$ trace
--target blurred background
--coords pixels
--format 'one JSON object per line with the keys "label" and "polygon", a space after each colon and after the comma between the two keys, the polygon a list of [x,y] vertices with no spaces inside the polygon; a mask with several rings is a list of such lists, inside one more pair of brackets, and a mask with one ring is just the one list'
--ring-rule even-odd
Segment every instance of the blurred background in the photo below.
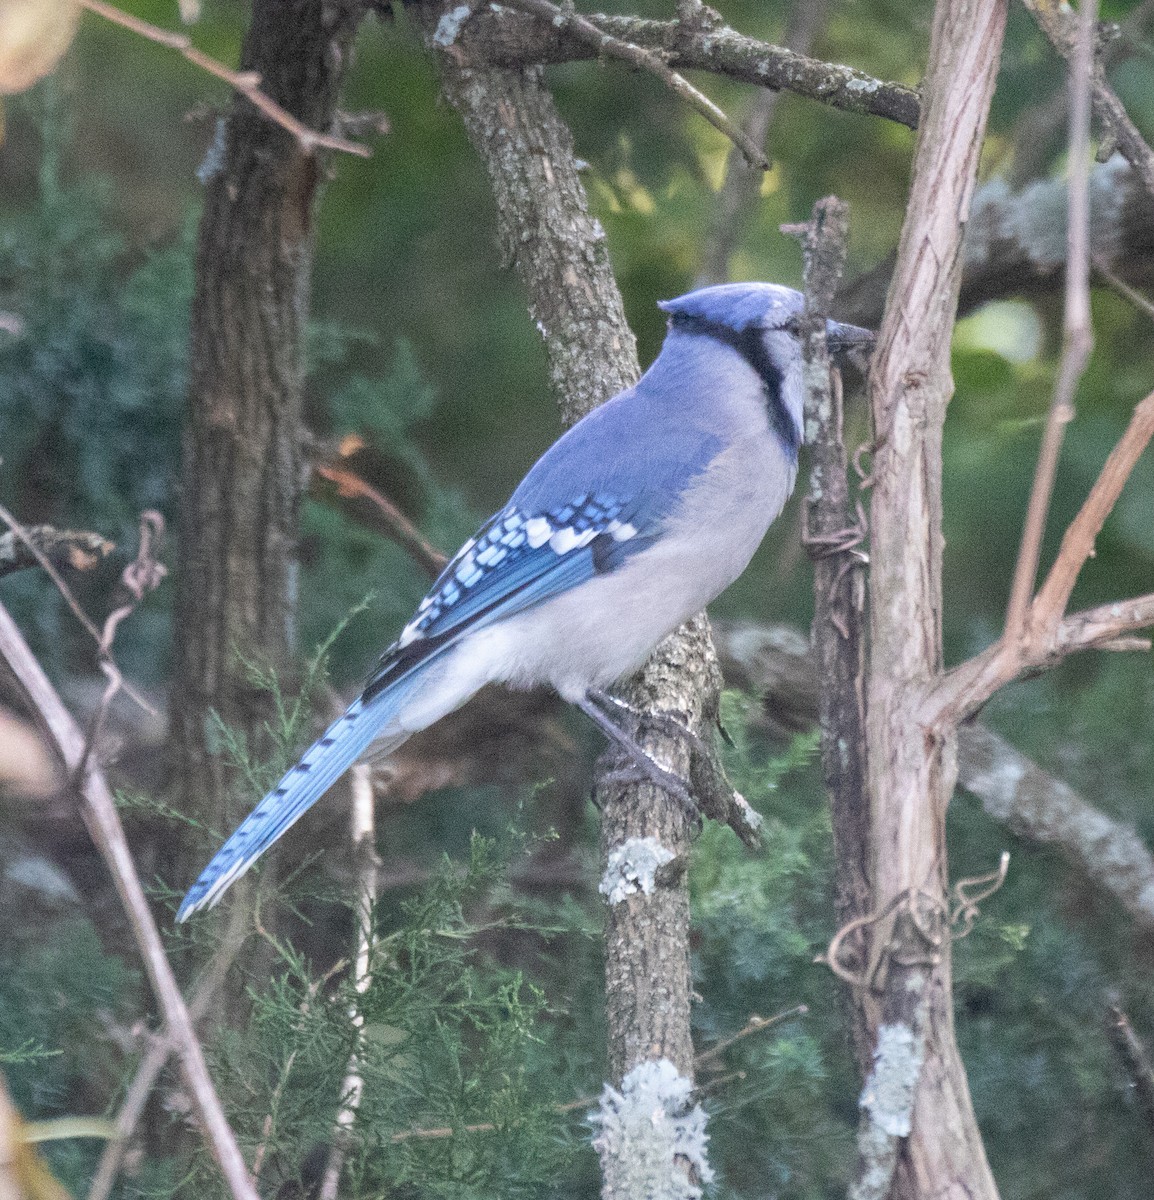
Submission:
{"label": "blurred background", "polygon": [[[0,501],[25,523],[98,530],[119,548],[95,569],[69,577],[85,609],[101,619],[147,506],[166,514],[177,554],[176,500],[199,177],[228,89],[178,57],[89,14],[57,73],[5,106],[0,188]],[[388,117],[369,160],[330,156],[317,240],[308,355],[307,424],[318,444],[359,438],[364,476],[402,508],[436,547],[451,552],[506,496],[560,429],[541,344],[515,277],[500,263],[489,187],[405,12],[364,22],[342,108]],[[528,755],[523,778],[440,790],[382,813],[379,835],[388,878],[380,921],[400,938],[421,911],[458,926],[468,962],[435,959],[445,978],[475,971],[484,1007],[409,1079],[406,1054],[383,1050],[381,1130],[470,1121],[469,1075],[518,1114],[494,1132],[363,1147],[360,1194],[394,1196],[595,1196],[597,1171],[580,1110],[558,1118],[552,1107],[600,1089],[595,814],[584,799],[597,740],[579,721],[557,713],[572,801],[561,815],[550,773]],[[1154,1131],[1106,1029],[1108,1005],[1121,1004],[1141,1036],[1154,1037],[1154,929],[1120,907],[1056,848],[1020,837],[960,791],[951,814],[951,878],[983,873],[1010,850],[1010,877],[956,953],[958,1028],[989,1156],[1006,1198],[1149,1197]],[[718,1197],[821,1197],[841,1194],[851,1168],[857,1092],[832,975],[812,960],[830,938],[828,818],[809,736],[791,741],[736,692],[725,709],[738,734],[730,769],[770,819],[767,855],[751,859],[724,830],[705,834],[695,869],[697,1026],[703,1048],[741,1029],[750,1015],[809,1009],[733,1046],[708,1090]],[[111,896],[62,797],[42,805],[0,795],[0,1066],[25,1117],[114,1113],[137,1058],[150,1001],[134,956],[101,928]],[[999,631],[1061,336],[1061,271],[1012,283],[959,321],[954,346],[955,395],[945,437],[945,644],[949,662],[981,650]],[[730,145],[652,79],[607,62],[550,68],[547,77],[573,130],[591,204],[604,229],[644,365],[665,332],[656,304],[701,280]],[[801,284],[800,250],[777,226],[807,219],[814,199],[834,192],[852,205],[849,281],[883,269],[900,231],[914,133],[900,126],[782,94],[773,115],[760,201],[729,256],[729,277]],[[1154,680],[1149,653],[1083,655],[998,695],[982,719],[1097,808],[1154,845]],[[327,657],[332,687],[349,697],[429,584],[407,555],[322,496],[306,502],[302,520],[298,646],[308,656],[365,599]],[[257,1005],[250,1045],[215,1050],[236,1120],[253,1148],[272,1109],[267,1195],[309,1194],[311,1149],[324,1143],[325,1107],[308,1104],[323,1066],[344,1063],[336,1021],[313,1028],[299,1010],[312,966],[302,958]],[[1095,349],[1065,446],[1043,558],[1048,559],[1138,400],[1154,387],[1154,318],[1097,277],[1094,298]],[[981,174],[1013,191],[1062,174],[1064,68],[1023,9],[1014,6]],[[830,2],[811,53],[911,87],[919,84],[932,5],[881,0]],[[39,571],[0,579],[0,597],[75,710],[90,710],[102,685],[89,640]],[[1137,467],[1072,600],[1077,608],[1154,589],[1154,460]],[[710,615],[808,630],[812,585],[795,503],[776,524],[753,565]],[[158,840],[211,837],[165,814],[164,723],[126,716],[115,774],[142,862],[156,863]],[[173,1077],[146,1121],[116,1195],[213,1195],[185,1126]],[[1102,16],[1129,30],[1110,76],[1139,127],[1154,136],[1154,5],[1104,3]],[[163,711],[172,639],[170,582],[146,600],[117,641],[120,665]],[[243,4],[208,0],[191,34],[201,50],[234,64],[247,19]],[[789,4],[726,0],[725,21],[771,43],[785,36]],[[85,1193],[101,1143],[79,1140],[47,1146],[56,1174],[77,1195]],[[567,869],[547,884],[524,874],[550,828],[564,829]],[[694,77],[725,110],[740,119],[758,99],[749,87]],[[412,992],[380,1000],[380,1044],[405,1024]],[[1122,257],[1132,282],[1154,279],[1148,229]],[[178,25],[175,4],[135,0],[131,11],[167,28]],[[869,440],[860,394],[849,398],[847,445]],[[607,8],[667,18],[670,6],[646,1]],[[158,906],[187,880],[153,880]],[[510,1024],[499,1044],[484,1040],[499,1011]],[[478,933],[482,913],[504,912],[500,929]]]}

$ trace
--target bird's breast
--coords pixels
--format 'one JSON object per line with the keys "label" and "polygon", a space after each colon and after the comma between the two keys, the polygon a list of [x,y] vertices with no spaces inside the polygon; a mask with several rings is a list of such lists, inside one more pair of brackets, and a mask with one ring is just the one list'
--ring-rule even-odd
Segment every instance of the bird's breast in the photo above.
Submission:
{"label": "bird's breast", "polygon": [[639,668],[657,642],[703,608],[742,573],[791,492],[797,464],[772,438],[753,437],[730,444],[689,486],[665,523],[660,537],[616,568],[536,607],[471,636],[470,654],[495,664],[491,678],[524,687],[548,683],[570,701],[579,698],[591,687],[604,687]]}

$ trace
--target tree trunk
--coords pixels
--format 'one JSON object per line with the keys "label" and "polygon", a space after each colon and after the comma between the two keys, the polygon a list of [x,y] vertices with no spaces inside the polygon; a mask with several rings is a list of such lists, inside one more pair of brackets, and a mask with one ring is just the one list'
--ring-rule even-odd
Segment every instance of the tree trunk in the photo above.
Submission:
{"label": "tree trunk", "polygon": [[[704,1158],[704,1112],[691,1101],[693,1054],[690,1030],[689,912],[686,871],[690,824],[669,796],[647,784],[602,783],[596,788],[602,814],[603,891],[607,898],[605,941],[609,1075],[598,1138],[605,1200],[620,1200],[637,1195],[691,1196],[710,1173]],[[569,424],[638,378],[637,354],[608,257],[604,231],[590,216],[569,133],[544,85],[540,68],[495,68],[471,57],[469,26],[450,5],[431,4],[420,7],[430,49],[438,53],[445,94],[459,113],[489,175],[497,205],[500,242],[528,293],[529,309],[545,341],[556,398]],[[703,615],[666,639],[631,688],[628,699],[641,711],[669,712],[698,732],[711,729],[721,680],[706,621]],[[689,756],[685,741],[643,728],[641,743],[661,761],[688,778]],[[638,1136],[655,1139],[644,1154],[636,1154]]]}
{"label": "tree trunk", "polygon": [[875,1061],[862,1096],[861,1165],[853,1196],[885,1196],[896,1155],[895,1196],[910,1200],[946,1197],[994,1200],[998,1193],[987,1164],[954,1034],[951,989],[945,813],[956,780],[956,736],[934,743],[918,718],[927,687],[941,669],[941,438],[952,382],[949,366],[950,339],[959,290],[962,236],[971,198],[1006,19],[1006,0],[938,0],[909,203],[870,384],[875,440],[871,512],[870,659],[867,675],[867,721],[873,848],[873,910],[888,915],[874,926],[867,981],[878,994],[879,1010],[872,1033]]}
{"label": "tree trunk", "polygon": [[[250,681],[242,659],[283,670],[290,666],[294,642],[297,524],[304,477],[301,447],[302,335],[307,317],[314,207],[321,171],[315,155],[304,153],[295,138],[238,95],[205,161],[206,191],[199,232],[190,344],[191,377],[184,432],[180,492],[180,553],[176,600],[173,735],[183,810],[215,829],[230,828],[256,797],[230,795],[232,776],[210,727],[213,712],[241,737],[254,758],[268,752],[264,722],[271,714],[270,697]],[[259,72],[264,90],[307,125],[324,131],[330,125],[362,6],[321,0],[255,0],[241,67]]]}

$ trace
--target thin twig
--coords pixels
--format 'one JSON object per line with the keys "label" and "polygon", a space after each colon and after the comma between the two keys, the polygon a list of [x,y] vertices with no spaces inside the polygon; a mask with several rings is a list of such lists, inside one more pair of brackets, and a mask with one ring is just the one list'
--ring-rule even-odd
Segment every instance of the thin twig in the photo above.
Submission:
{"label": "thin twig", "polygon": [[1093,262],[1094,268],[1104,278],[1106,282],[1146,315],[1154,319],[1154,302],[1132,287],[1111,270],[1109,266],[1101,256],[1095,256]]}
{"label": "thin twig", "polygon": [[1032,606],[1029,624],[1056,626],[1064,613],[1076,580],[1088,558],[1093,554],[1095,540],[1109,514],[1113,509],[1127,481],[1154,434],[1154,392],[1137,404],[1126,430],[1113,449],[1077,515],[1066,530],[1056,559]]}
{"label": "thin twig", "polygon": [[320,463],[313,468],[314,474],[336,485],[339,495],[346,499],[362,498],[371,502],[381,520],[384,532],[413,558],[421,566],[433,576],[438,575],[448,561],[448,557],[429,542],[415,525],[400,508],[370,484],[350,469],[331,463]]}
{"label": "thin twig", "polygon": [[[54,584],[77,620],[95,641],[100,652],[102,669],[107,660],[115,669],[115,664],[102,648],[103,634],[82,609],[63,577],[23,526],[4,506],[0,504],[0,518],[26,547]],[[134,702],[152,717],[157,717],[157,710],[133,687],[122,679],[121,688]]]}
{"label": "thin twig", "polygon": [[1005,639],[1012,645],[1024,635],[1030,601],[1033,596],[1044,532],[1066,426],[1074,417],[1074,396],[1093,346],[1089,296],[1089,211],[1090,115],[1097,0],[1081,0],[1077,43],[1071,62],[1071,99],[1069,129],[1067,246],[1063,351],[1033,483],[1005,621]]}
{"label": "thin twig", "polygon": [[741,1030],[697,1055],[695,1059],[695,1069],[699,1069],[720,1056],[734,1044],[752,1035],[763,1031],[789,1018],[809,1014],[808,1005],[800,1004],[776,1014],[769,1018],[763,1018],[755,1014],[751,1016]]}
{"label": "thin twig", "polygon": [[[727,281],[729,277],[729,262],[734,248],[757,207],[763,174],[751,168],[738,148],[734,146],[727,159],[725,180],[714,202],[711,226],[701,253],[701,269],[696,282],[700,285]],[[791,8],[782,46],[801,55],[808,53],[828,14],[829,0],[808,0]],[[770,158],[767,147],[768,134],[782,91],[767,88],[756,93],[742,125],[743,130],[753,143],[766,150],[766,159]]]}
{"label": "thin twig", "polygon": [[357,862],[357,895],[354,913],[357,924],[356,945],[353,963],[352,982],[355,999],[349,1012],[355,1032],[354,1046],[349,1058],[341,1090],[341,1105],[336,1117],[334,1135],[319,1193],[319,1200],[336,1200],[350,1134],[363,1096],[365,1086],[360,1063],[363,1050],[364,1015],[359,1002],[372,985],[373,916],[377,898],[377,858],[375,844],[374,797],[369,764],[362,763],[353,767],[351,775],[352,808],[351,813],[351,832],[354,856]]}
{"label": "thin twig", "polygon": [[1125,1066],[1130,1084],[1139,1102],[1146,1124],[1148,1134],[1154,1134],[1154,1065],[1146,1048],[1136,1033],[1126,1013],[1116,1003],[1109,1006],[1108,1033]]}
{"label": "thin twig", "polygon": [[506,0],[506,6],[540,17],[563,29],[568,29],[605,56],[616,58],[655,75],[736,145],[751,165],[766,171],[770,164],[762,148],[729,118],[714,102],[650,50],[607,34],[586,18],[575,12],[572,7],[564,8],[545,0]]}
{"label": "thin twig", "polygon": [[[920,98],[916,89],[869,76],[853,67],[822,61],[742,34],[724,24],[689,29],[675,21],[598,14],[588,19],[602,32],[661,55],[672,67],[702,71],[760,88],[786,91],[839,110],[881,117],[914,129],[919,125]],[[509,5],[493,4],[477,9],[459,34],[459,41],[471,60],[519,70],[531,65],[589,60],[598,49],[568,28],[512,11]]]}
{"label": "thin twig", "polygon": [[1121,601],[1117,601],[1069,615],[1062,620],[1055,635],[1051,655],[1055,661],[1074,651],[1090,648],[1099,648],[1117,642],[1123,635],[1154,626],[1154,593]]}
{"label": "thin twig", "polygon": [[80,0],[81,4],[92,12],[153,42],[176,51],[190,62],[230,85],[233,89],[244,96],[259,110],[294,136],[305,153],[311,154],[321,147],[368,158],[372,153],[371,148],[334,135],[321,133],[310,129],[260,89],[260,74],[252,71],[240,72],[232,70],[193,46],[189,35],[173,32],[151,24],[102,0]]}
{"label": "thin twig", "polygon": [[[115,1120],[115,1135],[108,1142],[101,1156],[87,1196],[87,1200],[107,1200],[120,1168],[128,1142],[132,1138],[157,1079],[176,1047],[172,1039],[161,1034],[150,1039],[148,1047],[126,1092]],[[189,1015],[195,1027],[204,1018],[244,940],[242,926],[247,920],[245,905],[233,905],[230,909],[229,923],[222,941],[195,987],[188,1002]]]}
{"label": "thin twig", "polygon": [[[1094,114],[1104,127],[1105,134],[1134,168],[1149,194],[1154,197],[1154,154],[1107,80],[1102,65],[1092,60],[1091,92]],[[1058,53],[1071,62],[1079,53],[1086,14],[1085,6],[1075,15],[1066,4],[1055,0],[1022,0]],[[1079,32],[1071,33],[1076,25]]]}
{"label": "thin twig", "polygon": [[[126,915],[165,1022],[167,1034],[175,1042],[194,1109],[204,1137],[235,1200],[258,1200],[234,1135],[229,1126],[211,1078],[187,1008],[179,990],[138,876],[108,783],[99,767],[90,761],[80,786],[81,812],[90,833],[112,875]],[[6,609],[0,604],[0,654],[24,690],[31,708],[37,713],[56,744],[67,769],[74,770],[84,752],[85,739],[33,655]]]}
{"label": "thin twig", "polygon": [[100,666],[108,681],[100,702],[89,723],[84,752],[74,774],[75,781],[82,778],[90,755],[97,743],[113,699],[126,685],[113,656],[112,645],[121,622],[133,613],[146,594],[154,590],[166,576],[167,570],[157,557],[164,533],[164,519],[156,510],[147,510],[140,515],[138,556],[122,571],[121,582],[128,596],[125,602],[117,606],[106,618],[99,642]]}

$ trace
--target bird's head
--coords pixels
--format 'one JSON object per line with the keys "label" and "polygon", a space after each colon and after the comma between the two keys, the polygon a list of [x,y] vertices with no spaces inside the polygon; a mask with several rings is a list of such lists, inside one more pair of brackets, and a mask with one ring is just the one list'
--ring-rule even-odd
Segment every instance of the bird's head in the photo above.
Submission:
{"label": "bird's head", "polygon": [[[795,452],[801,440],[802,412],[800,321],[806,303],[803,294],[793,289],[774,284],[755,282],[710,286],[658,304],[669,316],[670,334],[711,339],[736,351],[761,378],[771,422],[790,452]],[[829,350],[835,354],[866,351],[875,341],[872,331],[828,319],[826,328]]]}
{"label": "bird's head", "polygon": [[[672,300],[659,302],[659,307],[670,316],[670,328],[711,333],[728,341],[744,335],[778,332],[797,337],[799,319],[804,312],[805,302],[803,294],[791,288],[770,283],[751,282],[717,285],[699,289]],[[865,329],[828,319],[826,328],[829,347],[833,353],[870,347],[875,339],[874,333]]]}

